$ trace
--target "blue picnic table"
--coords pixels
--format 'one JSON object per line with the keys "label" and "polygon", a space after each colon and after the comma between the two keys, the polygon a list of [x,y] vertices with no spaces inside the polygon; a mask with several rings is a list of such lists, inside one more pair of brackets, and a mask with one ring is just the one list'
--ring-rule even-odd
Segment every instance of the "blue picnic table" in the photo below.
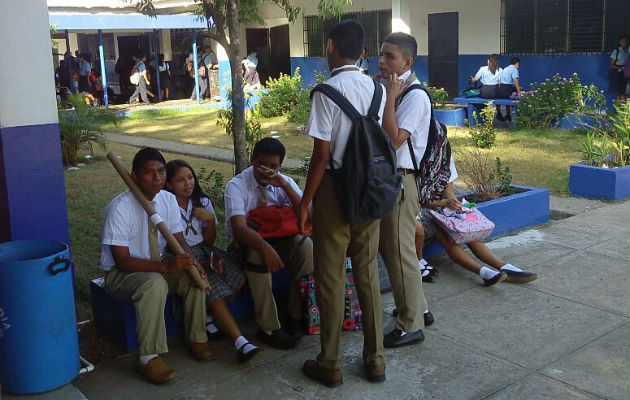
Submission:
{"label": "blue picnic table", "polygon": [[494,105],[511,105],[511,112],[514,113],[519,102],[519,100],[511,99],[490,99],[478,97],[454,97],[454,103],[459,104],[467,105],[467,115],[469,126],[473,126],[476,125],[475,121],[473,117],[473,113],[476,109],[476,105],[480,104],[485,105],[492,101]]}

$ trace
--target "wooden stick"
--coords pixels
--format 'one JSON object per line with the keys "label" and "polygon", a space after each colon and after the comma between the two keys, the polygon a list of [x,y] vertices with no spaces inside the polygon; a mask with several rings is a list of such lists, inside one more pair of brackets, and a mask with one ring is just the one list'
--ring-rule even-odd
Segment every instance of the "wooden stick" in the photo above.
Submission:
{"label": "wooden stick", "polygon": [[[133,180],[128,172],[113,153],[108,152],[107,157],[111,163],[140,204],[147,213],[150,218],[157,214],[151,202],[147,200],[144,194]],[[176,254],[185,255],[186,253],[177,240],[169,230],[163,220],[156,224],[156,227],[167,241],[168,245]],[[209,288],[209,283],[202,278],[198,270],[192,265],[187,271],[196,286],[205,291]]]}

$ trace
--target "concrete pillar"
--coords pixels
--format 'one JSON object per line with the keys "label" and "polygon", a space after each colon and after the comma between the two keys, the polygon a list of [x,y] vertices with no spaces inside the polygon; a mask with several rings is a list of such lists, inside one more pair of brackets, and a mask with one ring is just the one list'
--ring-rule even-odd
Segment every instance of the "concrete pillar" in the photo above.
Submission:
{"label": "concrete pillar", "polygon": [[35,238],[47,238],[69,243],[67,211],[58,122],[50,46],[47,0],[23,0],[18,2],[8,1],[3,3],[0,15],[0,38],[15,38],[17,32],[29,32],[29,35],[20,35],[20,40],[3,40],[3,50],[0,54],[0,71],[15,71],[16,57],[28,56],[39,61],[21,63],[19,73],[0,74],[0,87],[4,88],[0,101],[0,242],[11,240]]}
{"label": "concrete pillar", "polygon": [[409,4],[410,0],[392,0],[392,32],[398,32],[411,33],[410,9]]}
{"label": "concrete pillar", "polygon": [[221,100],[223,102],[228,102],[228,94],[227,89],[231,87],[231,71],[229,59],[227,54],[223,46],[218,43],[216,45],[216,52],[218,64],[219,85]]}
{"label": "concrete pillar", "polygon": [[167,61],[172,61],[172,50],[171,43],[170,30],[168,29],[159,30],[160,34],[160,45],[161,51],[164,55],[164,59]]}

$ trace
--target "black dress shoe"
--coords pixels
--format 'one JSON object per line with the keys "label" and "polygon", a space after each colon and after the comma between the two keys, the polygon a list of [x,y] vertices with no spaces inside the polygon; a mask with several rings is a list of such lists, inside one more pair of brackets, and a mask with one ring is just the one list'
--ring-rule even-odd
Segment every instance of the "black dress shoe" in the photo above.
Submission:
{"label": "black dress shoe", "polygon": [[246,353],[242,350],[244,349],[246,345],[250,344],[252,343],[248,342],[244,344],[237,350],[237,356],[240,363],[243,363],[248,361],[252,359],[260,350],[260,348],[256,347],[256,348]]}
{"label": "black dress shoe", "polygon": [[256,338],[262,342],[272,347],[279,349],[291,349],[297,347],[297,340],[282,329],[273,330],[270,335],[259,329],[256,334]]}
{"label": "black dress shoe", "polygon": [[435,321],[433,314],[429,311],[428,311],[423,314],[424,319],[424,323],[425,327],[427,327],[433,324]]}
{"label": "black dress shoe", "polygon": [[415,332],[411,332],[403,334],[402,330],[395,329],[387,335],[385,335],[384,339],[383,344],[385,348],[394,348],[413,344],[418,343],[424,340],[424,335],[421,329]]}
{"label": "black dress shoe", "polygon": [[523,271],[514,271],[506,269],[500,270],[505,273],[507,277],[505,281],[511,283],[527,283],[536,280],[538,276],[536,273],[529,272]]}
{"label": "black dress shoe", "polygon": [[306,334],[304,325],[303,325],[301,321],[293,319],[294,318],[288,318],[285,328],[286,332],[290,335],[294,337],[295,339],[299,339]]}
{"label": "black dress shoe", "polygon": [[507,276],[505,272],[501,271],[491,278],[487,279],[483,278],[485,288],[486,287],[491,286],[497,283],[505,281],[507,278]]}

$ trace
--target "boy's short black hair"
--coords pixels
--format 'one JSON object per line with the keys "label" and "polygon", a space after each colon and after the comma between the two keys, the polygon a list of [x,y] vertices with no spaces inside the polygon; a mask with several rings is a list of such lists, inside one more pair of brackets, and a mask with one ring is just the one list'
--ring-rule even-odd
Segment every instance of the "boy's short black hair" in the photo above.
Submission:
{"label": "boy's short black hair", "polygon": [[328,33],[328,38],[334,42],[340,56],[347,59],[358,60],[362,53],[364,46],[365,30],[359,21],[352,19],[348,19],[340,22],[331,27]]}
{"label": "boy's short black hair", "polygon": [[166,162],[162,154],[157,150],[151,147],[144,147],[135,154],[132,164],[132,172],[139,173],[145,162],[150,161],[156,161],[160,162],[164,165],[166,165]]}
{"label": "boy's short black hair", "polygon": [[520,59],[517,57],[512,57],[510,61],[511,66],[512,65],[516,65],[514,64],[520,63]]}
{"label": "boy's short black hair", "polygon": [[269,137],[265,137],[257,142],[254,146],[252,153],[252,159],[256,159],[260,154],[269,155],[275,155],[280,157],[280,163],[281,165],[286,154],[286,150],[283,144],[278,140],[274,138]]}
{"label": "boy's short black hair", "polygon": [[403,32],[394,32],[389,34],[384,38],[383,43],[389,43],[397,46],[398,50],[406,57],[416,57],[417,53],[417,42],[414,36]]}
{"label": "boy's short black hair", "polygon": [[629,40],[628,35],[624,34],[620,35],[618,38],[618,42],[619,42],[623,39]]}

